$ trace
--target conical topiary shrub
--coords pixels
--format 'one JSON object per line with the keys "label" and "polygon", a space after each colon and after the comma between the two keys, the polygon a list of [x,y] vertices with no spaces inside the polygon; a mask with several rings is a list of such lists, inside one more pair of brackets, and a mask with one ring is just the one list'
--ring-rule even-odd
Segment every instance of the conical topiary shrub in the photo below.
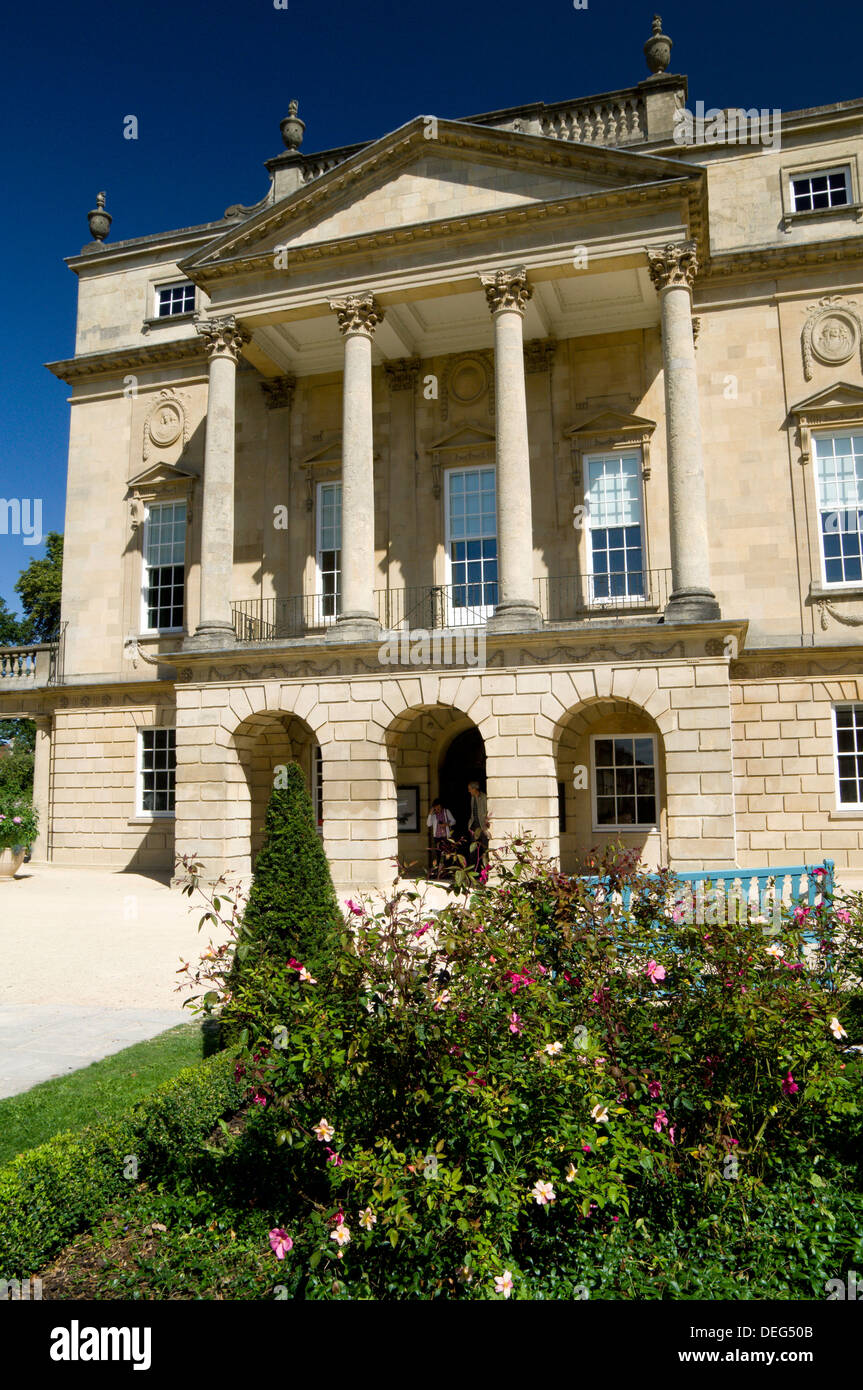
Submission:
{"label": "conical topiary shrub", "polygon": [[313,810],[301,768],[295,763],[287,764],[285,786],[273,788],[266,815],[264,844],[257,859],[234,964],[234,973],[245,974],[257,962],[266,957],[275,963],[297,959],[315,974],[332,958],[345,929],[321,840],[316,829]]}

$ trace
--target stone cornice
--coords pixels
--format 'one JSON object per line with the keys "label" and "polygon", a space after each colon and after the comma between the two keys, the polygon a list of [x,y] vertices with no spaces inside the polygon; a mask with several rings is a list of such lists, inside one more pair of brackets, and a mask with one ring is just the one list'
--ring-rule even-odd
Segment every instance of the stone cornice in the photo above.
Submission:
{"label": "stone cornice", "polygon": [[[733,633],[742,652],[749,620],[725,619],[665,627],[655,617],[643,622],[615,623],[611,626],[556,624],[531,632],[487,632],[488,666],[492,669],[528,663],[551,669],[559,665],[608,663],[616,665],[650,661],[710,660],[725,654],[724,635]],[[178,684],[266,680],[325,679],[335,673],[381,676],[379,649],[384,635],[372,641],[365,639],[335,643],[318,638],[297,638],[276,642],[242,643],[208,651],[179,648],[159,656],[177,668]]]}
{"label": "stone cornice", "polygon": [[[290,247],[291,265],[295,268],[347,259],[381,249],[390,250],[439,240],[451,250],[454,237],[476,239],[490,232],[497,233],[508,228],[563,221],[576,216],[582,219],[629,208],[649,208],[667,203],[672,192],[685,197],[685,180],[673,184],[664,182],[590,194],[583,194],[536,204],[521,204],[508,208],[467,214],[461,217],[381,229],[348,237]],[[270,271],[273,263],[272,250],[258,254],[201,266],[182,265],[181,269],[197,284],[205,288],[216,281]],[[691,234],[697,238],[706,226],[702,194],[690,185],[688,191]],[[640,248],[644,241],[641,235],[636,239]],[[698,245],[704,246],[703,236]]]}
{"label": "stone cornice", "polygon": [[[181,262],[180,268],[199,284],[221,274],[253,269],[256,261],[272,266],[271,247],[259,256],[247,254],[254,244],[288,226],[297,230],[306,214],[330,208],[333,195],[355,188],[372,174],[401,167],[421,152],[428,153],[430,144],[423,118],[418,118],[358,153],[226,235],[200,253]],[[639,193],[661,179],[666,197],[676,184],[689,186],[690,204],[699,203],[698,226],[706,217],[704,169],[671,159],[605,146],[574,145],[565,141],[440,120],[434,147],[467,151],[501,164],[529,165],[533,172],[557,170],[645,180],[632,191]],[[291,247],[291,258],[295,261],[307,247]],[[595,195],[579,195],[580,208]],[[619,190],[611,189],[599,196],[613,197]],[[368,245],[367,235],[355,240]],[[425,224],[440,228],[442,223]]]}
{"label": "stone cornice", "polygon": [[48,370],[58,378],[70,385],[80,380],[93,377],[115,375],[123,372],[185,363],[192,360],[205,363],[205,353],[203,345],[197,337],[156,344],[145,344],[78,356],[73,358],[45,364]]}
{"label": "stone cornice", "polygon": [[702,265],[699,272],[699,282],[735,279],[746,279],[765,273],[772,275],[778,272],[789,274],[810,268],[863,262],[863,234],[852,237],[824,240],[816,242],[765,246],[739,251],[715,252],[707,263]]}

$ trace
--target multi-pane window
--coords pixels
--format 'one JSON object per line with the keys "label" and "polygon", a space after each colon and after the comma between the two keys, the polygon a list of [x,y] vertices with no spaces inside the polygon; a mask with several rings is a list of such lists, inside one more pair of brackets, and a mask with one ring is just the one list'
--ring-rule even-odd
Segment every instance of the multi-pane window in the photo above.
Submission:
{"label": "multi-pane window", "polygon": [[863,806],[863,703],[834,706],[838,800],[840,806]]}
{"label": "multi-pane window", "polygon": [[595,827],[604,829],[654,827],[657,820],[657,791],[655,742],[652,735],[597,735],[592,740]]}
{"label": "multi-pane window", "polygon": [[138,811],[142,814],[173,815],[175,808],[176,760],[176,730],[159,728],[140,730],[139,771],[139,800]]}
{"label": "multi-pane window", "polygon": [[162,318],[193,312],[195,307],[195,286],[189,282],[182,282],[175,284],[158,287],[156,292],[157,310],[157,317]]}
{"label": "multi-pane window", "polygon": [[498,602],[498,561],[495,474],[494,466],[451,470],[446,475],[447,499],[447,530],[450,594],[448,620],[454,624],[475,622],[486,616]]}
{"label": "multi-pane window", "polygon": [[144,527],[143,606],[144,629],[149,631],[182,629],[184,622],[186,522],[186,505],[183,501],[150,505],[148,509]]}
{"label": "multi-pane window", "polygon": [[341,535],[342,513],[342,484],[338,482],[326,482],[318,484],[317,531],[317,551],[319,620],[330,621],[339,616],[341,593]]}
{"label": "multi-pane window", "polygon": [[863,579],[863,546],[860,539],[863,534],[863,430],[856,433],[841,432],[813,436],[818,494],[819,529],[821,535],[825,582],[829,584],[858,583]]}
{"label": "multi-pane window", "polygon": [[848,205],[850,201],[850,183],[848,167],[817,171],[807,175],[793,176],[791,180],[793,212],[808,212]]}
{"label": "multi-pane window", "polygon": [[589,528],[589,564],[591,600],[598,603],[614,599],[635,599],[645,597],[647,591],[644,557],[641,494],[641,458],[638,450],[606,454],[586,458],[587,509]]}

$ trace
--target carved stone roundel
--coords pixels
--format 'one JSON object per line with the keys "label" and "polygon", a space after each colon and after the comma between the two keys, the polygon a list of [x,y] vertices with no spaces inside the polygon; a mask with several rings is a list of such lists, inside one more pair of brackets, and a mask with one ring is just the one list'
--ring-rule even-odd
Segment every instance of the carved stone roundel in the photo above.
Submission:
{"label": "carved stone roundel", "polygon": [[839,311],[833,311],[823,316],[812,329],[812,351],[817,360],[827,365],[836,365],[845,363],[853,356],[857,348],[857,327],[852,317]]}
{"label": "carved stone roundel", "polygon": [[149,434],[152,441],[157,447],[167,447],[171,445],[179,438],[182,431],[184,422],[181,407],[174,401],[165,400],[160,402],[151,415],[149,422]]}
{"label": "carved stone roundel", "polygon": [[468,405],[477,401],[487,388],[487,379],[486,372],[482,364],[475,359],[469,358],[458,365],[451,379],[450,388],[453,398],[461,404]]}

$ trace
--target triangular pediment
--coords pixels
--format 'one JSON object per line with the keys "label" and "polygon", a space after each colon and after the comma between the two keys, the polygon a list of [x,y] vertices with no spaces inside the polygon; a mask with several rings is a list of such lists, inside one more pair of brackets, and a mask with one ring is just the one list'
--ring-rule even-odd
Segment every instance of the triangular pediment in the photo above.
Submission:
{"label": "triangular pediment", "polygon": [[129,480],[127,485],[130,490],[140,491],[146,489],[164,487],[179,483],[185,485],[192,481],[197,480],[199,475],[195,472],[161,461],[152,465]]}
{"label": "triangular pediment", "polygon": [[340,463],[342,455],[342,437],[341,432],[331,436],[326,442],[319,445],[300,461],[300,467],[306,467],[318,464]]}
{"label": "triangular pediment", "polygon": [[469,422],[460,426],[427,446],[429,452],[437,452],[470,448],[488,447],[494,445],[496,437],[494,433],[482,426]]}
{"label": "triangular pediment", "polygon": [[696,183],[704,177],[700,168],[662,157],[426,117],[418,117],[405,126],[362,149],[320,177],[260,211],[181,264],[191,274],[228,262],[237,266],[269,256],[275,264],[277,251],[347,240],[383,231],[395,234],[410,227],[445,228],[473,217],[564,199],[607,196],[642,185],[667,182],[670,187]]}
{"label": "triangular pediment", "polygon": [[584,422],[564,430],[565,436],[579,440],[603,440],[615,438],[640,438],[649,434],[656,428],[656,422],[637,415],[610,410],[600,412]]}
{"label": "triangular pediment", "polygon": [[851,415],[858,414],[863,416],[863,388],[843,381],[830,385],[789,407],[789,415],[806,417],[823,412]]}

